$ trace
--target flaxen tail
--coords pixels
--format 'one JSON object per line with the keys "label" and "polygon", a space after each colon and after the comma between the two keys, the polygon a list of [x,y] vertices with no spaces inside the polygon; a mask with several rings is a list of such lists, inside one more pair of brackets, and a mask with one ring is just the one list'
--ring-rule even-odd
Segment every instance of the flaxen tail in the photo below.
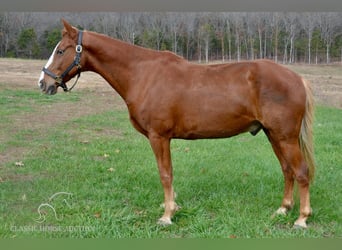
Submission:
{"label": "flaxen tail", "polygon": [[315,171],[314,149],[313,142],[313,127],[314,105],[314,101],[313,94],[310,83],[306,80],[302,78],[302,81],[306,91],[306,104],[305,113],[302,122],[301,129],[299,137],[299,141],[300,147],[309,170],[309,176],[310,180],[313,180]]}

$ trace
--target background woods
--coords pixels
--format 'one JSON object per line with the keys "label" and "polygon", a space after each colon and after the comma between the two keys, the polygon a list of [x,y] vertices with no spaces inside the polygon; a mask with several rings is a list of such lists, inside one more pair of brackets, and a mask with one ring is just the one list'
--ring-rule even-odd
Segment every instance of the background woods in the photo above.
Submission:
{"label": "background woods", "polygon": [[138,45],[158,50],[169,50],[189,60],[201,62],[218,61],[235,61],[262,58],[267,58],[281,63],[288,64],[298,62],[312,64],[342,62],[342,13],[336,12],[285,13],[277,12],[266,13],[240,12],[211,12],[207,13],[199,12],[192,13],[186,12],[165,12],[95,13],[39,13],[9,12],[0,14],[0,57],[18,57],[23,58],[46,59],[60,39],[61,33],[61,25],[60,18],[63,17],[79,28],[96,31]]}

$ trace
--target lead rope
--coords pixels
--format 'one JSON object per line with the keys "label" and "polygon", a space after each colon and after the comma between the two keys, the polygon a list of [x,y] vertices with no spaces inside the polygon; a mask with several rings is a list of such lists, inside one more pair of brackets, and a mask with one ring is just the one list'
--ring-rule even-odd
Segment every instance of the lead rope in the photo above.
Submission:
{"label": "lead rope", "polygon": [[66,93],[67,92],[71,92],[71,91],[76,85],[78,81],[78,79],[79,79],[81,74],[80,67],[78,67],[78,74],[76,79],[74,83],[71,87],[72,88],[67,89]]}

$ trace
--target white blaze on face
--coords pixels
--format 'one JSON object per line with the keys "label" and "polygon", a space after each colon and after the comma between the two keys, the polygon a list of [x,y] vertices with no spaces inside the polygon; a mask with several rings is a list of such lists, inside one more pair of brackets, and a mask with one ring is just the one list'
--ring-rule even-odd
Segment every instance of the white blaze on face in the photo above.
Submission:
{"label": "white blaze on face", "polygon": [[[51,64],[53,62],[54,56],[58,46],[61,43],[59,42],[54,49],[48,61],[45,66],[45,68],[48,68]],[[41,79],[42,81],[44,77],[44,73],[42,70],[40,76],[40,77],[38,81],[38,86],[40,86]]]}

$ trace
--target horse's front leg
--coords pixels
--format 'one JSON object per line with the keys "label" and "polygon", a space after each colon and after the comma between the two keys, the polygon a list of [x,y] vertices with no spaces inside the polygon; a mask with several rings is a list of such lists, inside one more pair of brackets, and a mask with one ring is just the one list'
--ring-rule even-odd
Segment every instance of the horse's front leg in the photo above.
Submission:
{"label": "horse's front leg", "polygon": [[178,207],[174,200],[175,200],[175,196],[172,185],[173,178],[171,157],[170,148],[170,139],[162,137],[156,134],[153,134],[149,136],[150,143],[155,155],[157,161],[160,177],[161,182],[164,190],[164,202],[165,210],[163,216],[159,219],[158,223],[162,225],[168,225],[172,224],[171,219],[173,215],[178,209]]}

